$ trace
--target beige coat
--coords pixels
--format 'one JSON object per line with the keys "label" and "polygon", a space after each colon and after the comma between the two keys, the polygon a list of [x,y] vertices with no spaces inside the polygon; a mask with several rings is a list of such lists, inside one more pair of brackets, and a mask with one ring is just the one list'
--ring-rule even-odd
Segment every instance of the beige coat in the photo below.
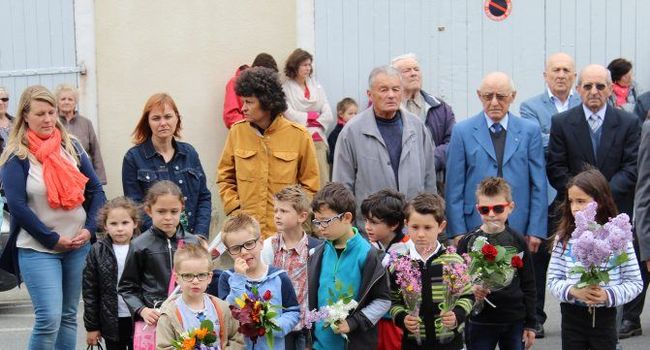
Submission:
{"label": "beige coat", "polygon": [[[163,304],[161,308],[161,314],[156,327],[156,350],[173,350],[172,341],[179,337],[183,333],[187,331],[183,328],[176,313],[177,307],[175,301],[180,295],[170,299]],[[238,322],[232,317],[228,303],[211,295],[210,298],[215,303],[222,315],[224,324],[220,325],[219,339],[220,343],[220,348],[224,350],[237,350],[245,348],[243,336],[237,330],[239,326]],[[227,339],[222,339],[222,334],[225,334]]]}

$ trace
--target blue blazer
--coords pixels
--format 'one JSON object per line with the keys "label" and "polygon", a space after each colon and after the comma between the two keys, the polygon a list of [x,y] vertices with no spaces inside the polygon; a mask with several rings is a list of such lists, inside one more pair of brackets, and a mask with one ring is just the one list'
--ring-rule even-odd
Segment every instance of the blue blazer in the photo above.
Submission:
{"label": "blue blazer", "polygon": [[[525,101],[520,106],[520,113],[522,118],[528,119],[537,122],[541,128],[542,138],[544,149],[547,149],[550,137],[551,121],[552,116],[559,113],[554,103],[550,98],[546,89],[544,92]],[[569,96],[569,109],[581,104],[580,96],[575,92]]]}
{"label": "blue blazer", "polygon": [[[496,156],[483,111],[477,115],[459,123],[454,127],[447,153],[447,167],[445,191],[446,209],[448,223],[447,234],[452,237],[468,232],[481,224],[481,218],[475,208],[476,202],[475,192],[480,181],[489,176],[497,176],[497,163]],[[509,218],[509,226],[525,235],[531,235],[544,239],[547,235],[547,184],[544,155],[539,127],[534,123],[509,113],[506,138],[502,168],[503,176],[511,186],[515,208]]]}

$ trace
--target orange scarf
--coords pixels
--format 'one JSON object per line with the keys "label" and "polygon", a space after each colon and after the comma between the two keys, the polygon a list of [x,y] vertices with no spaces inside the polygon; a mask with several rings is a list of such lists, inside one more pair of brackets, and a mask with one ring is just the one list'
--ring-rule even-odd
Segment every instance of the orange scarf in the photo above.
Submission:
{"label": "orange scarf", "polygon": [[84,191],[88,178],[80,172],[78,168],[62,155],[61,150],[61,134],[59,129],[55,127],[53,132],[48,139],[42,139],[33,131],[30,128],[27,133],[29,149],[30,153],[42,164],[43,172],[43,180],[46,188],[47,198],[50,207],[54,209],[61,208],[68,210],[74,209],[80,206],[84,200]]}

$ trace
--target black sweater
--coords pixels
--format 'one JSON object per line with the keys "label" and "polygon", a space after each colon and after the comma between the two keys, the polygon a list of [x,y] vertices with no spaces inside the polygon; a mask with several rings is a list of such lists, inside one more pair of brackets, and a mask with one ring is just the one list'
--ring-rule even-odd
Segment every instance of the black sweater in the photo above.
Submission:
{"label": "black sweater", "polygon": [[494,234],[488,234],[479,229],[466,234],[458,244],[458,254],[467,253],[478,236],[485,236],[490,244],[506,247],[513,247],[519,252],[523,252],[523,268],[517,270],[511,284],[503,289],[491,292],[488,296],[490,302],[497,306],[496,310],[486,302],[483,310],[477,315],[470,315],[470,322],[480,324],[505,324],[523,321],[525,328],[534,329],[536,322],[535,314],[536,296],[535,277],[532,259],[525,240],[520,234],[508,226],[504,231]]}

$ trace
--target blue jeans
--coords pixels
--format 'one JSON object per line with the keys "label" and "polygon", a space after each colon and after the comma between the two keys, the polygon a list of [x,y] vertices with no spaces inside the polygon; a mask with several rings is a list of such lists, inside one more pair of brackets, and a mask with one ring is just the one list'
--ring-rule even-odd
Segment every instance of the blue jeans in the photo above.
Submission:
{"label": "blue jeans", "polygon": [[76,348],[77,310],[80,298],[82,283],[82,275],[85,264],[85,258],[90,249],[90,243],[80,248],[72,251],[57,254],[40,252],[30,249],[18,248],[18,259],[22,277],[30,295],[35,315],[35,322],[29,344],[28,349],[32,350],[43,349],[67,350]]}
{"label": "blue jeans", "polygon": [[523,350],[523,322],[495,325],[478,324],[467,321],[465,330],[467,350],[494,350],[498,344],[500,350]]}

